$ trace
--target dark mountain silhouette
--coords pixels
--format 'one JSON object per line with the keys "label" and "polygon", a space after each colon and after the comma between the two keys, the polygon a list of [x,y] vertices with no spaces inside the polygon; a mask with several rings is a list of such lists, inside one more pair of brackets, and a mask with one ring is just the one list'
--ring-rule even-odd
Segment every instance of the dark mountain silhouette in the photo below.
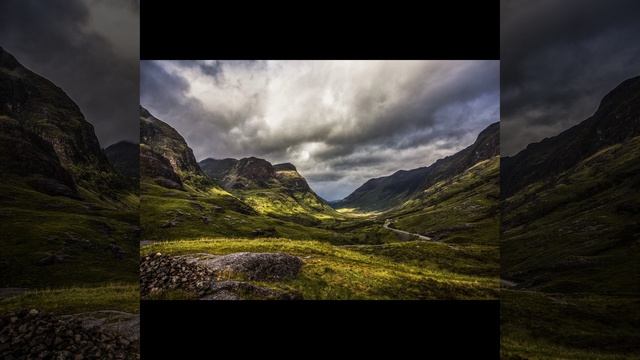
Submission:
{"label": "dark mountain silhouette", "polygon": [[51,82],[22,66],[11,54],[0,48],[0,98],[2,102],[0,106],[0,115],[15,120],[24,130],[36,135],[51,145],[61,164],[76,176],[82,175],[73,166],[82,166],[108,172],[113,171],[101,149],[92,125],[86,121],[79,108],[61,89]]}
{"label": "dark mountain silhouette", "polygon": [[121,175],[133,179],[137,182],[139,178],[139,168],[140,146],[134,143],[126,141],[122,141],[111,145],[104,150],[105,154],[112,165]]}
{"label": "dark mountain silhouette", "polygon": [[510,196],[520,189],[530,184],[568,169],[582,160],[587,158],[605,147],[622,142],[640,134],[640,76],[624,81],[603,98],[597,111],[589,118],[556,136],[529,145],[516,156],[502,158],[501,187],[503,195]]}
{"label": "dark mountain silhouette", "polygon": [[111,197],[116,196],[115,191],[130,187],[114,169],[103,152],[91,124],[87,122],[77,105],[57,86],[50,81],[23,66],[10,54],[0,47],[0,126],[2,130],[0,145],[3,149],[0,167],[3,176],[19,176],[27,178],[25,182],[39,191],[53,195],[64,195],[77,198],[77,186],[81,186],[95,192]]}

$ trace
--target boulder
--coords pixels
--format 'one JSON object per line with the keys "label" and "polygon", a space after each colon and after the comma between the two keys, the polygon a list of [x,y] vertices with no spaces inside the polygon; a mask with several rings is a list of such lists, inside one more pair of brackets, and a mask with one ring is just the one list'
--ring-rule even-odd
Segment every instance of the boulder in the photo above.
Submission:
{"label": "boulder", "polygon": [[261,281],[275,281],[284,280],[296,277],[299,273],[303,264],[302,260],[298,257],[282,253],[261,253],[241,252],[220,256],[205,254],[200,254],[184,256],[189,263],[195,263],[205,267],[214,272],[219,280],[233,276],[240,276],[248,280]]}

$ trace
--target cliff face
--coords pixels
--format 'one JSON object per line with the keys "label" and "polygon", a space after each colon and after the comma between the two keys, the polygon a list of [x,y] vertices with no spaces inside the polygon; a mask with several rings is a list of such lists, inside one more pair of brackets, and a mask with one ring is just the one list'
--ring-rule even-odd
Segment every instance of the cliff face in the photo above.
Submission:
{"label": "cliff face", "polygon": [[140,128],[141,144],[145,144],[152,151],[166,159],[172,167],[173,171],[179,174],[189,172],[197,174],[203,174],[193,154],[192,150],[187,144],[185,140],[177,131],[167,124],[152,115],[144,108],[140,106]]}

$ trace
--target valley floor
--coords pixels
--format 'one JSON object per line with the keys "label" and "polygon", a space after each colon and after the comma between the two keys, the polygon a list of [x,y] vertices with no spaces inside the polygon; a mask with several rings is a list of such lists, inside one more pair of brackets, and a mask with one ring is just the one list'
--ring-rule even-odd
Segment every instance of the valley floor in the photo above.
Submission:
{"label": "valley floor", "polygon": [[378,245],[360,245],[353,247],[334,245],[325,242],[274,238],[241,239],[219,238],[202,238],[204,239],[161,242],[143,246],[141,250],[143,256],[153,253],[169,255],[197,254],[202,253],[220,255],[245,252],[268,253],[280,252],[299,257],[304,262],[301,272],[295,279],[273,282],[253,282],[257,285],[301,294],[305,300],[374,299],[485,299],[496,298],[497,279],[457,272],[454,266],[447,266],[446,262],[457,256],[464,256],[464,250],[459,254],[448,254],[452,250],[446,245],[418,240]]}

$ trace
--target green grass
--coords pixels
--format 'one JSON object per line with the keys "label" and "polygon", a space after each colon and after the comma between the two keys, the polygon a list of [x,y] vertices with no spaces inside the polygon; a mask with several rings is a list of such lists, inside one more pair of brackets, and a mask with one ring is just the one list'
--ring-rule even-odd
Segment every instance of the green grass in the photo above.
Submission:
{"label": "green grass", "polygon": [[[135,233],[138,224],[137,205],[137,197],[132,194],[123,194],[120,200],[101,199],[98,195],[81,188],[80,192],[85,200],[80,200],[42,194],[25,186],[18,180],[9,180],[0,184],[0,232],[2,236],[2,252],[0,256],[0,287],[49,288],[96,284],[107,282],[137,282],[138,270],[138,240]],[[49,255],[62,253],[69,257],[64,263],[42,266],[36,265],[39,260]],[[124,259],[117,259],[108,248],[113,241],[126,252]]]}
{"label": "green grass", "polygon": [[408,201],[399,209],[391,211],[383,215],[394,218],[394,227],[415,233],[419,233],[438,238],[446,238],[448,242],[493,245],[498,245],[499,233],[499,215],[498,211],[499,187],[499,158],[495,157],[477,164],[463,173],[448,180],[439,182],[424,190],[420,197]]}
{"label": "green grass", "polygon": [[640,265],[637,261],[640,257],[640,249],[637,245],[640,240],[640,220],[638,213],[640,204],[640,136],[625,143],[613,146],[603,150],[557,177],[533,184],[506,199],[503,223],[502,266],[504,276],[533,289],[551,292],[594,292],[604,294],[640,294]]}
{"label": "green grass", "polygon": [[[284,252],[301,257],[305,263],[302,274],[296,279],[283,282],[258,284],[301,293],[307,299],[488,299],[497,297],[499,267],[497,201],[498,157],[480,164],[450,181],[432,186],[419,198],[401,208],[384,213],[339,213],[310,198],[278,188],[226,192],[218,187],[196,188],[187,185],[185,191],[166,189],[143,179],[141,190],[141,224],[144,240],[158,241],[142,248],[142,253],[155,252],[182,254],[201,252],[224,254],[235,252]],[[438,240],[454,243],[455,248],[437,242],[415,241],[414,237],[398,234],[382,227],[387,218],[395,219],[394,227],[415,232],[423,232],[426,228],[437,232]],[[264,238],[253,230],[274,228],[276,232],[272,238]],[[190,297],[178,291],[161,295],[163,299]]]}
{"label": "green grass", "polygon": [[0,314],[33,308],[43,311],[59,314],[70,314],[102,310],[115,310],[138,314],[140,305],[139,288],[137,284],[108,284],[103,286],[93,287],[78,287],[32,290],[22,294],[0,300]]}
{"label": "green grass", "polygon": [[[277,236],[309,240],[313,239],[339,243],[346,241],[352,236],[319,226],[319,220],[315,219],[310,226],[308,218],[296,217],[287,220],[287,216],[272,217],[255,211],[240,199],[216,187],[205,190],[199,190],[189,187],[184,191],[167,189],[144,180],[141,185],[142,193],[140,211],[140,222],[144,240],[176,240],[195,239],[207,236],[222,236],[236,238],[256,237],[253,232],[258,229],[275,228]],[[176,226],[166,227],[161,227],[172,220],[176,220]]]}
{"label": "green grass", "polygon": [[[158,252],[172,255],[198,253],[223,254],[239,252],[282,252],[301,257],[305,263],[301,273],[296,279],[274,283],[257,283],[258,285],[299,292],[306,299],[480,299],[496,298],[498,285],[496,278],[457,273],[438,266],[428,267],[427,263],[403,262],[394,260],[388,256],[381,256],[369,253],[363,248],[357,250],[316,241],[281,239],[212,239],[205,238],[191,241],[170,241],[150,244],[141,248],[142,255]],[[437,252],[440,244],[423,243],[424,247],[431,247]]]}
{"label": "green grass", "polygon": [[640,333],[636,330],[640,320],[638,309],[640,300],[634,297],[612,296],[605,296],[590,294],[577,294],[571,295],[555,293],[549,294],[535,292],[505,290],[501,292],[502,354],[504,359],[619,359],[640,358]]}

